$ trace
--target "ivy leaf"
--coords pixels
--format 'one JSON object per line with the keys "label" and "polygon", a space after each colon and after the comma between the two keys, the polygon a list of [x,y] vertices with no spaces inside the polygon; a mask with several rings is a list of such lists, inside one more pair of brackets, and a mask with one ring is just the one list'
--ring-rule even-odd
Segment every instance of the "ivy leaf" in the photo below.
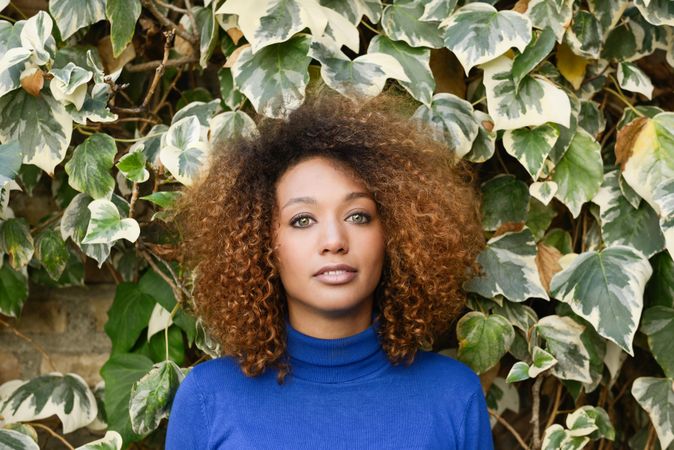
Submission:
{"label": "ivy leaf", "polygon": [[77,66],[70,61],[66,66],[61,69],[53,69],[50,73],[54,76],[50,83],[50,89],[55,99],[60,102],[74,105],[78,111],[82,108],[87,92],[87,83],[93,76],[92,72]]}
{"label": "ivy leaf", "polygon": [[643,306],[643,295],[646,282],[652,273],[652,268],[641,252],[626,246],[613,246],[599,252],[591,251],[578,255],[568,267],[554,275],[551,282],[551,295],[563,302],[569,304],[574,312],[592,324],[600,335],[614,342],[628,353],[633,356],[632,342],[637,329]]}
{"label": "ivy leaf", "polygon": [[23,304],[28,296],[28,282],[27,271],[25,268],[19,271],[15,270],[8,264],[3,264],[0,268],[0,314],[12,317],[19,317]]}
{"label": "ivy leaf", "polygon": [[333,9],[327,7],[323,7],[322,10],[328,21],[325,30],[325,35],[337,43],[338,47],[344,45],[356,53],[360,53],[360,40],[358,28],[356,26],[359,21],[355,23],[350,22],[348,18]]}
{"label": "ivy leaf", "polygon": [[0,186],[3,186],[16,178],[20,170],[23,158],[22,152],[18,142],[14,141],[11,141],[0,145]]}
{"label": "ivy leaf", "polygon": [[105,325],[105,331],[112,341],[112,354],[123,353],[131,349],[139,337],[141,332],[147,327],[155,302],[151,296],[142,292],[136,284],[125,282],[117,285],[114,301],[108,313],[109,318]]}
{"label": "ivy leaf", "polygon": [[518,160],[529,173],[534,180],[538,179],[545,164],[547,158],[559,136],[559,132],[558,128],[551,124],[548,123],[532,128],[523,128],[512,130],[507,130],[503,136],[503,145],[507,152]]}
{"label": "ivy leaf", "polygon": [[653,355],[667,377],[674,379],[674,342],[671,337],[674,336],[674,309],[669,307],[661,306],[655,306],[645,310],[642,320],[641,331],[648,336],[648,342]]}
{"label": "ivy leaf", "polygon": [[276,118],[284,117],[303,103],[305,95],[306,86],[309,80],[308,66],[312,58],[307,55],[311,40],[308,35],[299,34],[285,42],[268,46],[258,51],[254,55],[250,47],[243,49],[232,69],[235,83],[240,91],[250,100],[257,112],[266,116]]}
{"label": "ivy leaf", "polygon": [[374,97],[381,93],[387,78],[392,78],[407,82],[411,82],[400,62],[394,57],[385,53],[368,53],[351,60],[332,42],[326,40],[313,40],[308,55],[321,63],[321,75],[326,84],[343,95],[357,101]]}
{"label": "ivy leaf", "polygon": [[515,302],[522,302],[531,297],[549,299],[547,294],[541,283],[536,264],[536,248],[533,236],[529,229],[525,228],[521,231],[506,233],[490,239],[487,243],[487,248],[481,252],[477,259],[486,275],[471,280],[465,284],[464,288],[471,292],[475,292],[486,298],[491,298],[499,294]]}
{"label": "ivy leaf", "polygon": [[658,186],[654,192],[654,200],[660,210],[660,227],[664,235],[667,248],[670,254],[674,254],[674,180],[669,180]]}
{"label": "ivy leaf", "polygon": [[420,17],[425,13],[425,2],[421,0],[398,0],[384,8],[381,23],[383,30],[390,39],[396,41],[403,41],[412,47],[418,47],[439,48],[443,47],[443,39],[440,31],[438,27],[439,22],[420,21]]}
{"label": "ivy leaf", "polygon": [[600,58],[601,49],[603,41],[603,29],[598,19],[590,12],[579,9],[574,16],[573,21],[565,36],[565,41],[573,52],[575,54],[585,58],[596,59]]}
{"label": "ivy leaf", "polygon": [[47,64],[52,59],[52,55],[55,49],[55,43],[54,39],[51,35],[53,24],[51,17],[44,11],[38,11],[38,13],[26,20],[20,32],[21,47],[31,50],[32,54],[31,58],[31,62],[39,66]]}
{"label": "ivy leaf", "polygon": [[[674,26],[674,4],[668,0],[635,0],[634,4],[645,19],[652,24],[657,26],[664,25]],[[667,448],[664,444],[662,448]]]}
{"label": "ivy leaf", "polygon": [[119,239],[123,238],[131,242],[135,242],[138,238],[140,233],[140,229],[137,221],[132,218],[128,218],[121,219],[118,209],[110,200],[102,199],[97,199],[88,204],[87,208],[91,211],[91,216],[85,237],[80,243],[87,244],[110,244]]}
{"label": "ivy leaf", "polygon": [[435,139],[441,142],[445,142],[450,150],[454,152],[457,158],[463,157],[471,150],[472,144],[479,131],[479,125],[474,114],[472,104],[452,94],[440,93],[433,96],[430,106],[422,105],[413,113],[412,120],[417,120],[420,124],[430,127]]}
{"label": "ivy leaf", "polygon": [[[25,63],[32,55],[31,51],[22,47],[16,47],[14,48],[6,48],[0,60],[0,97],[20,87],[20,75],[23,69]],[[0,38],[5,39],[11,39],[11,25],[4,30],[0,29]],[[2,48],[2,44],[0,44],[0,51]],[[0,22],[2,24],[7,22]]]}
{"label": "ivy leaf", "polygon": [[91,217],[91,213],[87,206],[94,200],[88,194],[78,193],[71,201],[64,211],[60,224],[61,234],[64,241],[69,237],[84,251],[86,255],[97,260],[99,269],[108,257],[113,243],[89,244],[82,243],[86,233]]}
{"label": "ivy leaf", "polygon": [[501,226],[507,223],[522,223],[526,221],[529,202],[529,197],[528,188],[526,184],[514,176],[506,174],[501,174],[483,183],[481,188],[483,196],[483,201],[481,207],[483,228],[488,231],[495,231]]}
{"label": "ivy leaf", "polygon": [[495,149],[495,142],[498,134],[493,129],[494,124],[492,118],[487,114],[476,109],[473,113],[475,118],[479,124],[478,133],[472,144],[470,152],[464,156],[465,159],[472,162],[479,163],[487,161],[493,156]]}
{"label": "ivy leaf", "polygon": [[524,51],[514,58],[512,68],[512,78],[517,87],[523,78],[528,74],[542,61],[547,57],[553,48],[555,41],[555,35],[551,28],[545,28],[542,32],[534,34],[532,41],[528,44]]}
{"label": "ivy leaf", "polygon": [[10,450],[39,450],[39,447],[36,442],[27,435],[20,432],[9,429],[0,429],[0,447]]}
{"label": "ivy leaf", "polygon": [[472,67],[489,61],[503,54],[512,47],[516,47],[520,52],[524,51],[527,45],[531,40],[531,22],[527,17],[513,11],[497,11],[493,6],[482,3],[470,3],[458,9],[440,24],[440,28],[444,28],[444,45],[454,53],[464,68],[466,76]]}
{"label": "ivy leaf", "polygon": [[96,133],[76,147],[71,158],[65,166],[66,173],[69,175],[68,184],[78,191],[86,193],[95,199],[110,199],[115,186],[115,179],[108,173],[113,165],[117,149],[114,139],[109,135],[102,133]]}
{"label": "ivy leaf", "polygon": [[590,370],[590,355],[582,341],[581,336],[585,328],[569,317],[552,315],[541,318],[535,328],[537,333],[545,339],[548,352],[557,360],[557,364],[551,369],[553,374],[557,377],[564,380],[574,380],[589,384],[592,380]]}
{"label": "ivy leaf", "polygon": [[352,24],[356,25],[360,22],[363,15],[367,16],[371,23],[375,24],[379,22],[382,12],[383,7],[380,0],[354,0],[349,2],[345,2],[341,0],[320,0],[321,5],[329,7],[348,19]]}
{"label": "ivy leaf", "polygon": [[139,0],[106,0],[106,16],[110,22],[110,40],[112,45],[113,55],[115,58],[119,56],[132,39],[135,29],[136,24],[141,12],[141,5]]}
{"label": "ivy leaf", "polygon": [[513,327],[505,318],[497,314],[487,316],[481,312],[473,311],[463,316],[457,324],[457,335],[459,342],[458,357],[462,362],[466,363],[478,374],[484,373],[500,361],[511,345],[515,334]]}
{"label": "ivy leaf", "polygon": [[632,63],[623,61],[619,63],[617,73],[617,79],[619,84],[622,89],[643,94],[645,96],[650,100],[652,97],[652,93],[654,88],[650,79],[639,67]]}
{"label": "ivy leaf", "polygon": [[13,140],[19,141],[24,157],[23,163],[36,165],[53,177],[55,168],[65,157],[67,149],[71,139],[72,127],[72,121],[62,105],[53,98],[49,93],[43,92],[37,97],[31,95],[22,89],[18,89],[0,98],[0,141],[6,143]]}
{"label": "ivy leaf", "polygon": [[527,75],[516,85],[511,76],[512,62],[508,57],[502,56],[486,63],[482,67],[484,71],[484,83],[486,91],[488,111],[495,124],[494,130],[505,129],[515,129],[527,126],[538,126],[550,121],[568,127],[570,123],[571,107],[569,99],[565,92],[557,87],[544,77]]}
{"label": "ivy leaf", "polygon": [[[106,83],[96,83],[91,90],[91,94],[86,96],[80,109],[77,109],[75,105],[71,103],[66,105],[65,109],[75,123],[86,125],[87,121],[105,123],[117,120],[118,116],[110,111],[107,105],[109,94],[109,85]],[[163,123],[154,127],[165,126]]]}
{"label": "ivy leaf", "polygon": [[58,280],[65,269],[69,259],[70,255],[63,239],[54,229],[47,229],[37,237],[35,245],[35,256],[41,263],[51,278],[56,281]]}
{"label": "ivy leaf", "polygon": [[588,436],[573,436],[559,424],[554,424],[546,429],[543,437],[542,450],[557,450],[561,449],[568,450],[579,450],[585,447],[590,440]]}
{"label": "ivy leaf", "polygon": [[368,49],[368,53],[381,53],[389,55],[397,59],[400,63],[405,73],[410,81],[398,81],[414,98],[430,107],[435,87],[435,81],[429,65],[430,59],[430,50],[426,48],[414,48],[401,41],[394,41],[382,35],[377,35],[370,42]]}
{"label": "ivy leaf", "polygon": [[593,198],[599,190],[603,180],[603,165],[600,144],[588,133],[582,129],[577,129],[568,148],[561,159],[557,163],[551,177],[558,187],[555,197],[567,206],[574,217],[578,217],[583,204]]}
{"label": "ivy leaf", "polygon": [[78,375],[73,373],[65,374],[54,372],[49,374],[40,376],[24,382],[19,382],[12,386],[11,392],[4,395],[5,400],[0,411],[7,423],[34,421],[57,415],[62,422],[64,435],[85,426],[94,420],[97,414],[97,405],[93,394],[83,379]]}
{"label": "ivy leaf", "polygon": [[185,185],[191,185],[199,175],[205,165],[208,155],[208,146],[206,142],[201,141],[201,126],[197,116],[192,115],[183,118],[172,124],[162,138],[160,154],[160,160],[166,168],[177,180]]}
{"label": "ivy leaf", "polygon": [[123,441],[121,436],[118,432],[114,431],[107,431],[103,438],[90,442],[84,445],[79,447],[74,450],[122,450]]}
{"label": "ivy leaf", "polygon": [[218,146],[217,141],[223,141],[223,142],[240,138],[251,138],[258,135],[257,127],[254,121],[243,111],[226,111],[215,116],[209,121],[210,125],[210,139],[212,147],[217,148]]}
{"label": "ivy leaf", "polygon": [[25,218],[9,218],[0,223],[0,251],[8,254],[10,266],[16,270],[18,270],[28,265],[34,253],[34,241]]}
{"label": "ivy leaf", "polygon": [[525,14],[531,21],[533,27],[543,30],[548,27],[552,29],[554,33],[558,43],[561,43],[567,27],[571,21],[573,13],[573,0],[533,0],[528,3],[528,8]]}
{"label": "ivy leaf", "polygon": [[49,4],[49,11],[54,18],[61,34],[62,39],[66,40],[78,30],[106,18],[105,13],[105,0],[52,0]]}
{"label": "ivy leaf", "polygon": [[529,187],[529,192],[531,197],[535,198],[540,201],[544,205],[548,205],[550,201],[557,192],[558,186],[556,182],[552,181],[544,181],[542,182],[536,182],[532,183]]}
{"label": "ivy leaf", "polygon": [[131,151],[122,157],[115,165],[124,175],[128,179],[133,182],[141,183],[147,181],[149,178],[149,171],[145,168],[146,162],[146,156],[140,149],[137,151]]}
{"label": "ivy leaf", "polygon": [[585,130],[597,140],[598,135],[604,131],[606,124],[606,119],[604,113],[599,109],[599,105],[595,101],[581,100],[581,107],[578,119],[578,125]]}
{"label": "ivy leaf", "polygon": [[662,448],[666,449],[674,440],[674,380],[668,378],[640,377],[635,380],[632,386],[631,393],[643,409],[647,411],[658,436]]}
{"label": "ivy leaf", "polygon": [[418,19],[421,21],[441,21],[449,17],[455,8],[459,0],[431,0],[425,2],[423,15]]}
{"label": "ivy leaf", "polygon": [[154,365],[150,371],[134,384],[131,390],[129,404],[129,412],[132,428],[138,434],[146,434],[156,429],[162,419],[168,417],[172,402],[179,385],[184,377],[182,370],[173,362],[169,360]]}
{"label": "ivy leaf", "polygon": [[206,68],[207,63],[216,47],[218,40],[218,31],[219,27],[216,25],[214,9],[215,5],[214,3],[213,5],[205,8],[197,7],[193,8],[196,10],[195,19],[199,27],[200,43],[200,58],[199,63],[202,68]]}

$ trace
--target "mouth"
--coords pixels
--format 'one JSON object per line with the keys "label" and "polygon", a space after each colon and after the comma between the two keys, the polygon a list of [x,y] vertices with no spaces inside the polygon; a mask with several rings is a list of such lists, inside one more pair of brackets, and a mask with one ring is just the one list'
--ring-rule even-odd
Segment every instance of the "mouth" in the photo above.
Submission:
{"label": "mouth", "polygon": [[315,278],[326,284],[334,285],[345,284],[353,280],[357,275],[357,271],[350,271],[341,269],[339,270],[332,270],[323,272],[316,275],[315,274]]}

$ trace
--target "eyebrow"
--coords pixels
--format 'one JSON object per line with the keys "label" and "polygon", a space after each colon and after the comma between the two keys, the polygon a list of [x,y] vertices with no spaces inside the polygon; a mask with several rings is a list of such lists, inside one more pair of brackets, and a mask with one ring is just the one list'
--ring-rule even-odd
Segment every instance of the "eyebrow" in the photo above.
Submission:
{"label": "eyebrow", "polygon": [[[282,208],[283,209],[292,204],[299,203],[306,203],[314,205],[317,205],[317,201],[312,197],[297,197],[289,200]],[[373,199],[372,194],[365,192],[351,192],[344,197],[343,202],[346,202],[354,199],[363,197]]]}

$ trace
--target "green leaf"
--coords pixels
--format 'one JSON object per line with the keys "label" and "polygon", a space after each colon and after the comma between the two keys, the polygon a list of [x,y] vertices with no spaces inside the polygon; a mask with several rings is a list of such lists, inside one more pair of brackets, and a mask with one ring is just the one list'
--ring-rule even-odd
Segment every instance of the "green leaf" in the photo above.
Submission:
{"label": "green leaf", "polygon": [[111,136],[101,133],[96,133],[76,147],[71,158],[65,166],[65,170],[69,176],[68,182],[74,189],[88,194],[95,199],[110,199],[115,186],[115,180],[110,173],[117,150],[115,142]]}
{"label": "green leaf", "polygon": [[514,130],[507,130],[503,136],[503,144],[506,151],[517,159],[529,173],[535,181],[538,179],[545,163],[546,159],[553,147],[559,135],[559,129],[552,124],[548,123],[532,128],[522,128]]}
{"label": "green leaf", "polygon": [[536,199],[534,198],[529,198],[529,204],[526,225],[532,232],[536,241],[540,240],[544,235],[553,220],[557,215],[557,211],[549,205],[545,205]]}
{"label": "green leaf", "polygon": [[233,110],[237,108],[244,98],[239,90],[235,87],[231,69],[223,67],[218,70],[218,77],[222,102],[228,107]]}
{"label": "green leaf", "polygon": [[158,191],[148,195],[139,197],[140,199],[149,201],[162,208],[166,209],[170,209],[173,205],[183,193],[179,191]]}
{"label": "green leaf", "polygon": [[125,353],[121,354],[113,354],[103,366],[100,371],[105,383],[105,406],[109,429],[117,432],[122,436],[124,443],[140,440],[141,436],[136,435],[131,428],[131,421],[129,413],[129,402],[132,386],[150,370],[153,364],[150,359],[141,355]]}
{"label": "green leaf", "polygon": [[487,231],[495,231],[501,226],[507,223],[524,223],[527,217],[529,201],[529,195],[527,185],[513,175],[501,174],[483,183],[481,190],[483,198],[481,207],[482,213],[482,222],[483,228]]}
{"label": "green leaf", "polygon": [[538,317],[535,311],[530,307],[521,303],[516,303],[505,300],[502,305],[496,305],[492,308],[492,312],[500,315],[508,319],[511,324],[525,333],[528,333],[531,327],[535,325],[538,321]]}
{"label": "green leaf", "polygon": [[327,40],[314,40],[310,44],[309,56],[321,62],[321,77],[328,86],[355,101],[362,101],[376,96],[380,94],[385,84],[387,78],[392,78],[407,82],[411,81],[399,61],[394,57],[385,53],[369,53],[359,56],[352,60],[341,51],[334,42]]}
{"label": "green leaf", "polygon": [[[168,355],[169,359],[179,365],[184,364],[186,347],[184,338],[180,328],[177,326],[170,326],[168,329]],[[163,329],[160,333],[158,333],[151,337],[147,348],[149,357],[155,362],[160,362],[166,360],[166,343]]]}
{"label": "green leaf", "polygon": [[657,214],[647,203],[643,202],[639,208],[635,209],[622,194],[619,185],[620,174],[617,169],[606,174],[601,188],[592,201],[600,207],[602,237],[607,246],[620,245],[630,246],[642,252],[649,258],[664,249],[665,245],[664,237],[661,231]]}
{"label": "green leaf", "polygon": [[674,261],[668,252],[662,252],[651,258],[651,263],[653,270],[653,274],[650,278],[646,287],[646,305],[653,306],[659,305],[674,308]]}
{"label": "green leaf", "polygon": [[511,368],[507,376],[506,380],[508,383],[512,383],[522,381],[529,379],[529,373],[528,375],[529,368],[528,363],[520,361],[514,364]]}
{"label": "green leaf", "polygon": [[493,155],[495,151],[495,142],[498,134],[493,129],[493,120],[489,115],[476,109],[473,113],[479,125],[477,136],[473,142],[469,153],[464,156],[465,159],[472,162],[479,163],[489,160]]}
{"label": "green leaf", "polygon": [[28,436],[20,432],[8,429],[0,429],[0,448],[11,450],[39,450],[37,443]]}
{"label": "green leaf", "polygon": [[259,132],[255,123],[244,111],[229,111],[218,114],[210,122],[210,132],[211,146],[215,148],[219,148],[218,142],[222,142],[224,146],[225,144],[241,138],[251,138],[257,136]]}
{"label": "green leaf", "polygon": [[579,450],[585,447],[590,440],[587,436],[573,436],[559,424],[554,424],[546,429],[543,437],[542,450]]}
{"label": "green leaf", "polygon": [[555,39],[555,35],[551,28],[545,28],[542,32],[534,34],[532,40],[527,46],[524,51],[514,58],[512,68],[512,78],[517,87],[524,77],[528,74],[542,61],[546,58],[554,47]]}
{"label": "green leaf", "polygon": [[632,386],[631,393],[643,409],[647,411],[658,436],[662,448],[667,448],[674,440],[674,380],[667,378],[639,377],[635,380]]}
{"label": "green leaf", "polygon": [[[20,76],[25,64],[32,54],[30,50],[20,47],[9,48],[5,47],[3,55],[0,59],[0,97],[20,87]],[[8,40],[12,38],[12,26],[6,26],[0,29],[0,38]],[[0,50],[4,46],[0,43]],[[0,24],[5,24],[8,22],[0,22]]]}
{"label": "green leaf", "polygon": [[575,14],[571,25],[565,35],[565,40],[574,54],[587,58],[599,60],[603,41],[603,27],[597,18],[590,12],[583,10],[578,10]]}
{"label": "green leaf", "polygon": [[12,391],[5,399],[0,412],[7,422],[28,421],[38,420],[57,415],[62,422],[64,435],[85,426],[96,418],[97,412],[97,405],[93,394],[85,382],[79,375],[71,373],[64,375],[57,372],[49,373],[24,382],[18,382]]}
{"label": "green leaf", "polygon": [[[91,90],[91,95],[86,96],[82,105],[79,111],[74,104],[67,104],[65,108],[67,113],[69,114],[73,121],[82,125],[86,125],[87,121],[103,123],[111,122],[117,120],[118,116],[110,111],[107,105],[109,96],[109,85],[106,83],[96,83]],[[165,125],[156,125],[160,127]]]}
{"label": "green leaf", "polygon": [[25,218],[20,218],[9,218],[0,223],[0,251],[8,254],[10,266],[16,270],[18,270],[26,266],[34,255],[34,241]]}
{"label": "green leaf", "polygon": [[529,229],[525,228],[521,231],[506,233],[490,239],[487,243],[487,248],[479,254],[478,262],[486,273],[482,276],[471,280],[465,284],[464,288],[471,292],[475,292],[486,298],[491,298],[500,294],[515,302],[522,302],[532,297],[548,299],[547,294],[541,283],[536,264],[536,248],[533,236]]}
{"label": "green leaf", "polygon": [[109,200],[101,199],[91,201],[87,206],[92,215],[84,238],[81,242],[84,244],[110,244],[119,239],[125,239],[131,242],[135,242],[138,238],[140,233],[140,229],[137,221],[132,218],[127,218],[121,219],[118,208]]}
{"label": "green leaf", "polygon": [[115,431],[107,431],[104,437],[100,439],[90,442],[82,446],[76,448],[75,450],[121,450],[123,442],[121,435]]}
{"label": "green leaf", "polygon": [[542,243],[549,245],[558,249],[563,255],[568,254],[573,252],[572,241],[571,234],[567,231],[562,229],[554,228],[549,231],[545,236],[542,241]]}
{"label": "green leaf", "polygon": [[155,302],[154,298],[147,294],[141,291],[137,284],[124,282],[117,285],[114,301],[108,313],[109,318],[105,325],[105,331],[112,341],[112,354],[123,353],[131,349],[139,337],[141,332],[147,327]]}
{"label": "green leaf", "polygon": [[162,419],[168,417],[175,394],[184,376],[180,368],[171,361],[164,361],[153,366],[151,370],[133,385],[130,396],[129,407],[132,428],[136,434],[146,434],[156,429]]}
{"label": "green leaf", "polygon": [[529,187],[529,192],[531,196],[536,199],[544,205],[548,205],[551,199],[553,198],[557,191],[558,187],[557,183],[553,181],[544,181],[542,182],[536,182],[532,183]]}
{"label": "green leaf", "polygon": [[457,336],[459,340],[458,359],[469,365],[476,373],[480,374],[485,372],[495,365],[508,350],[514,338],[514,330],[508,320],[501,316],[494,314],[487,316],[480,312],[473,311],[468,313],[461,318],[457,324]]}
{"label": "green leaf", "polygon": [[435,87],[435,81],[429,65],[430,59],[430,50],[426,48],[413,48],[404,42],[398,41],[394,41],[382,35],[377,35],[370,42],[368,49],[368,53],[382,53],[390,55],[398,60],[410,82],[398,81],[414,98],[430,107]]}
{"label": "green leaf", "polygon": [[35,245],[35,256],[41,263],[49,275],[54,281],[58,280],[65,269],[70,258],[70,254],[63,239],[57,232],[52,229],[47,229],[37,237]]}
{"label": "green leaf", "polygon": [[12,317],[18,317],[22,309],[23,304],[28,296],[28,281],[26,271],[16,271],[7,264],[3,264],[0,268],[0,313]]}
{"label": "green leaf", "polygon": [[623,61],[619,63],[617,70],[617,79],[619,84],[622,89],[643,94],[646,97],[651,100],[654,87],[649,77],[635,64]]}
{"label": "green leaf", "polygon": [[514,129],[541,125],[547,122],[556,122],[568,128],[570,122],[571,106],[567,94],[544,77],[527,75],[516,85],[511,76],[512,61],[507,57],[503,56],[490,61],[482,66],[484,73],[484,83],[486,91],[488,111],[495,124],[494,130],[505,129]]}
{"label": "green leaf", "polygon": [[105,13],[105,0],[52,0],[49,4],[49,11],[54,18],[61,34],[62,39],[66,40],[78,30],[106,18]]}
{"label": "green leaf", "polygon": [[643,296],[645,285],[652,272],[651,266],[640,251],[626,246],[614,246],[598,252],[590,251],[578,255],[568,267],[554,275],[551,281],[551,295],[565,303],[569,304],[574,312],[591,323],[600,335],[614,342],[628,353],[633,356],[632,342],[637,329],[643,306]]}
{"label": "green leaf", "polygon": [[149,179],[149,171],[145,168],[146,160],[145,154],[141,151],[131,151],[122,157],[115,165],[124,175],[128,179],[133,182],[143,183]]}
{"label": "green leaf", "polygon": [[558,43],[561,43],[564,35],[566,31],[566,27],[571,21],[573,13],[573,0],[533,0],[528,3],[528,8],[525,14],[531,21],[533,27],[543,30],[548,27],[552,29],[556,37]]}
{"label": "green leaf", "polygon": [[320,0],[320,4],[336,11],[347,18],[354,25],[359,23],[363,15],[366,15],[372,24],[379,22],[382,12],[382,7],[381,0],[354,0],[349,2],[345,2],[341,0]]}
{"label": "green leaf", "polygon": [[427,0],[425,2],[424,11],[419,20],[424,21],[441,21],[450,16],[457,4],[458,0]]}
{"label": "green leaf", "polygon": [[[668,0],[635,0],[634,3],[639,10],[639,11],[647,21],[656,26],[665,25],[674,26],[674,4]],[[663,448],[668,446],[663,445]]]}
{"label": "green leaf", "polygon": [[216,47],[218,40],[218,27],[215,22],[215,2],[210,6],[203,8],[197,7],[192,9],[196,10],[195,19],[199,27],[200,41],[200,58],[199,63],[202,68],[206,68],[207,63]]}
{"label": "green leaf", "polygon": [[599,104],[593,101],[585,100],[581,100],[581,108],[578,119],[578,125],[585,130],[597,140],[598,135],[604,131],[606,124],[606,119],[604,113],[599,108]]}
{"label": "green leaf", "polygon": [[440,31],[438,27],[439,22],[420,21],[420,17],[424,15],[426,1],[422,0],[397,0],[392,4],[387,5],[384,9],[381,21],[381,25],[385,33],[391,40],[398,41],[403,41],[412,47],[420,47],[439,48],[443,47],[443,39]]}
{"label": "green leaf", "polygon": [[463,67],[466,74],[476,65],[484,63],[502,55],[512,47],[516,47],[520,52],[524,51],[532,37],[530,20],[525,16],[513,11],[497,11],[493,6],[482,3],[470,3],[458,9],[440,24],[440,28],[444,28],[444,45],[453,52]]}
{"label": "green leaf", "polygon": [[578,217],[583,204],[593,198],[599,190],[603,180],[603,163],[601,157],[601,146],[591,135],[582,129],[578,129],[564,155],[557,164],[552,174],[552,180],[557,183],[558,187],[555,197],[567,206],[574,217]]}
{"label": "green leaf", "polygon": [[50,94],[44,91],[36,98],[21,88],[0,98],[0,142],[6,143],[15,140],[19,142],[24,156],[23,163],[36,165],[53,177],[55,168],[65,157],[72,133],[72,121],[61,104],[55,100]]}
{"label": "green leaf", "polygon": [[539,320],[535,328],[537,333],[545,339],[547,350],[558,362],[552,369],[552,373],[558,378],[565,380],[574,380],[589,384],[592,380],[590,370],[590,356],[581,338],[583,332],[586,328],[569,317],[550,315]]}
{"label": "green leaf", "polygon": [[72,104],[78,111],[82,108],[87,92],[87,83],[93,78],[93,73],[89,71],[77,66],[70,61],[66,66],[60,69],[54,69],[50,72],[53,76],[49,86],[54,99],[64,104]]}
{"label": "green leaf", "polygon": [[84,251],[86,255],[97,260],[99,269],[110,254],[112,243],[89,244],[81,243],[85,237],[91,216],[88,206],[93,200],[88,194],[78,193],[71,201],[64,211],[60,224],[61,234],[64,241],[69,237]]}
{"label": "green leaf", "polygon": [[208,156],[208,144],[201,140],[201,126],[197,116],[192,115],[183,118],[172,124],[162,138],[162,144],[160,152],[160,160],[169,172],[180,182],[186,185],[191,185],[196,180],[205,164]]}
{"label": "green leaf", "polygon": [[674,379],[674,341],[672,338],[674,335],[674,309],[669,307],[659,306],[655,306],[645,310],[642,320],[641,331],[648,336],[648,342],[653,355],[667,377]]}
{"label": "green leaf", "polygon": [[544,371],[549,369],[555,366],[558,362],[550,353],[537,346],[535,346],[532,355],[532,363],[528,370],[529,377],[534,378],[538,375]]}
{"label": "green leaf", "polygon": [[475,117],[472,105],[468,102],[452,94],[440,93],[433,96],[430,106],[422,105],[413,113],[412,120],[418,121],[420,125],[429,127],[435,139],[441,142],[445,142],[450,150],[454,152],[457,158],[461,158],[471,150],[472,143],[478,134],[479,124]]}
{"label": "green leaf", "polygon": [[238,88],[251,102],[257,112],[266,116],[277,118],[285,117],[293,110],[299,107],[304,101],[306,86],[309,80],[308,66],[312,58],[307,55],[311,40],[309,36],[304,34],[300,34],[283,43],[271,45],[260,50],[253,54],[251,48],[247,48],[242,51],[232,69],[234,80]]}
{"label": "green leaf", "polygon": [[141,5],[139,0],[106,0],[106,16],[110,22],[110,38],[114,57],[118,57],[130,42],[134,34],[136,24],[141,12]]}

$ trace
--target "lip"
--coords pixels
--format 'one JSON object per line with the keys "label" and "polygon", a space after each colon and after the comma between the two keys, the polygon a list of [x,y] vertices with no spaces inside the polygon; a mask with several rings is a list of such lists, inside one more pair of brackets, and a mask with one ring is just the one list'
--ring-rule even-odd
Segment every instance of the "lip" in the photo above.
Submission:
{"label": "lip", "polygon": [[343,270],[349,272],[356,272],[358,271],[354,268],[346,264],[336,264],[332,265],[327,265],[323,267],[313,275],[316,276],[328,271]]}
{"label": "lip", "polygon": [[345,271],[340,273],[332,275],[327,273],[322,273],[314,276],[317,279],[326,284],[335,285],[345,284],[353,280],[357,276],[357,272]]}

